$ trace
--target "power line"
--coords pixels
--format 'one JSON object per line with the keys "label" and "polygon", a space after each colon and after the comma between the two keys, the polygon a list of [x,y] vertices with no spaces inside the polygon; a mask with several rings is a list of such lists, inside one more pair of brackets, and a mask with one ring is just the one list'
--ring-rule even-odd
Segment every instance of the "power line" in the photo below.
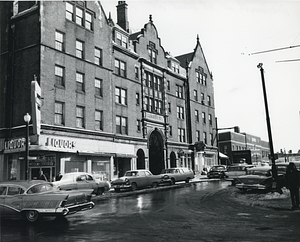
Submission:
{"label": "power line", "polygon": [[274,49],[267,50],[258,52],[255,52],[248,55],[251,55],[260,54],[270,52],[282,50],[287,49],[293,48],[300,47],[300,45],[295,45],[293,46],[285,47]]}
{"label": "power line", "polygon": [[285,62],[289,62],[300,61],[300,59],[292,59],[290,60],[286,60],[276,61],[276,63]]}

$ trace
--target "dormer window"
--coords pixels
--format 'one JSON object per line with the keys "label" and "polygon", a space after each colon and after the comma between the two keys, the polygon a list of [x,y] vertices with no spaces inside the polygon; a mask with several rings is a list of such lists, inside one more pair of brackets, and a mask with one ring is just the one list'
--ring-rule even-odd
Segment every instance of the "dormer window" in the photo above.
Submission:
{"label": "dormer window", "polygon": [[148,47],[148,53],[150,62],[153,62],[151,63],[157,64],[157,51],[154,43],[150,41]]}
{"label": "dormer window", "polygon": [[116,37],[115,42],[119,45],[125,48],[129,47],[128,46],[128,37],[121,33],[120,32],[116,32]]}

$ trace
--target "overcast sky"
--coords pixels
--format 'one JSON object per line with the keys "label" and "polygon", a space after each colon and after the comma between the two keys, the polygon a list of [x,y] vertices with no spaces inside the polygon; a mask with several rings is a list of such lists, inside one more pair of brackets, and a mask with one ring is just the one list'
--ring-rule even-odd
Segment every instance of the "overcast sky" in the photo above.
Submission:
{"label": "overcast sky", "polygon": [[[263,63],[267,93],[274,148],[275,152],[285,149],[297,152],[300,148],[300,46],[294,47],[300,44],[300,0],[127,0],[130,28],[137,32],[149,21],[149,15],[152,14],[153,22],[157,29],[163,48],[174,56],[192,52],[196,45],[197,33],[209,67],[213,74],[215,95],[215,105],[219,128],[225,128],[239,125],[241,132],[259,136],[264,140],[268,141],[268,136],[260,70],[256,67],[259,63]],[[117,0],[103,0],[101,1],[107,17],[110,11],[114,22],[117,22],[116,11]],[[258,54],[256,52],[272,50],[286,47],[293,47],[285,49]],[[295,60],[299,61],[279,62],[286,60]]]}

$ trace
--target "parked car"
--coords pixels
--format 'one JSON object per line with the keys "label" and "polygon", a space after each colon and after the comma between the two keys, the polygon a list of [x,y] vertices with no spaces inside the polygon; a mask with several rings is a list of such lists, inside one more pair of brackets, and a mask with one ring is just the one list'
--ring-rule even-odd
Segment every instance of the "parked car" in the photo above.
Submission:
{"label": "parked car", "polygon": [[102,194],[106,191],[110,189],[110,185],[108,181],[99,181],[101,180],[96,181],[94,177],[90,174],[85,172],[72,172],[70,173],[66,173],[62,175],[62,178],[58,181],[52,182],[58,189],[63,190],[70,190],[89,189],[93,189],[93,193],[97,195],[101,195]]}
{"label": "parked car", "polygon": [[272,174],[272,168],[267,166],[263,166],[261,167],[255,167],[247,169],[246,174],[237,178],[237,182],[236,187],[242,191],[245,192],[248,190],[259,190],[270,191],[275,190],[284,186],[285,174],[286,173],[283,173],[278,170],[277,182],[273,179]]}
{"label": "parked car", "polygon": [[59,191],[49,182],[39,180],[25,181],[14,181],[0,182],[0,211],[1,217],[11,217],[20,216],[25,218],[30,222],[35,222],[43,216],[64,216],[81,211],[91,209],[95,206],[91,199],[92,190],[90,189],[83,192],[71,192]]}
{"label": "parked car", "polygon": [[149,170],[139,169],[137,170],[132,170],[126,171],[123,177],[118,178],[111,181],[111,185],[117,193],[118,192],[122,189],[130,189],[134,191],[134,190],[142,188],[151,187],[156,187],[160,184],[162,183],[162,175],[153,175]]}
{"label": "parked car", "polygon": [[194,173],[192,169],[180,167],[178,168],[171,168],[163,169],[161,173],[161,174],[163,178],[163,183],[169,183],[172,185],[176,184],[174,183],[177,182],[184,181],[188,184],[190,180],[194,178]]}
{"label": "parked car", "polygon": [[228,166],[226,171],[225,172],[225,180],[230,181],[231,181],[232,185],[235,185],[237,177],[241,176],[246,174],[246,170],[249,168],[255,167],[253,166],[255,165],[250,165],[246,163],[242,163],[244,164],[240,164],[232,165]]}
{"label": "parked car", "polygon": [[212,166],[207,174],[207,176],[209,179],[212,178],[224,178],[225,176],[226,166],[220,165],[215,165],[217,166]]}

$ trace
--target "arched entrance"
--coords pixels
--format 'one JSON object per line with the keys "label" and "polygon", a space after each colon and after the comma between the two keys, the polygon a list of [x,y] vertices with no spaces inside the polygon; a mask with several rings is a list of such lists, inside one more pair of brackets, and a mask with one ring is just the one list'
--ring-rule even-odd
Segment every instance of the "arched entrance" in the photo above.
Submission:
{"label": "arched entrance", "polygon": [[145,169],[145,154],[143,150],[141,149],[140,148],[137,152],[137,169]]}
{"label": "arched entrance", "polygon": [[176,154],[172,151],[170,155],[170,167],[172,168],[177,166],[176,163]]}
{"label": "arched entrance", "polygon": [[161,170],[164,169],[164,161],[163,156],[164,158],[163,140],[162,135],[156,130],[154,130],[151,134],[149,140],[149,170],[154,174],[160,174]]}

